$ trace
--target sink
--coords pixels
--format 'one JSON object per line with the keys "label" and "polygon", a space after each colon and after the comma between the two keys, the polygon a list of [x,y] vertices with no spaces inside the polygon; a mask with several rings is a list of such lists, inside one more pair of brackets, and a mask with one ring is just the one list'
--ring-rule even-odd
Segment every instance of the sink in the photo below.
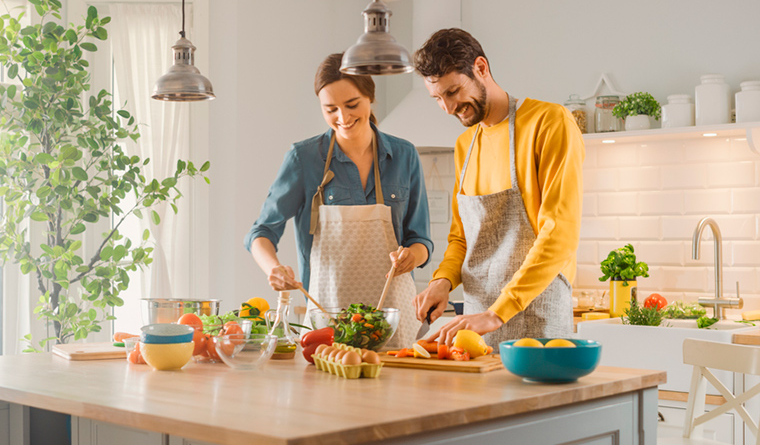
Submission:
{"label": "sink", "polygon": [[[751,324],[739,323],[729,320],[722,320],[705,329],[697,329],[696,320],[665,319],[660,326],[643,326],[623,325],[620,318],[579,322],[577,326],[578,338],[596,340],[602,344],[602,351],[600,365],[655,370],[663,370],[667,372],[667,383],[660,385],[659,390],[688,392],[693,368],[682,363],[682,344],[684,339],[693,338],[726,343],[732,342],[734,333],[759,329]],[[721,372],[715,371],[716,377],[731,389],[734,387],[732,373],[725,371]],[[712,386],[708,384],[708,394],[719,394]]]}

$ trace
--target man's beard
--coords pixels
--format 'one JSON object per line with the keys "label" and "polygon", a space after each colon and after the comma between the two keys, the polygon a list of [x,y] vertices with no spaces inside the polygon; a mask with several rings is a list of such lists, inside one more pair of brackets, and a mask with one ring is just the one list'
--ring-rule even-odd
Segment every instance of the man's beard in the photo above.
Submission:
{"label": "man's beard", "polygon": [[[456,116],[465,127],[469,127],[480,122],[485,118],[487,110],[487,94],[485,86],[481,83],[476,81],[479,87],[480,93],[477,98],[472,98],[472,101],[465,104],[457,109]],[[469,106],[473,112],[473,116],[466,120],[459,117],[459,111],[466,106]]]}

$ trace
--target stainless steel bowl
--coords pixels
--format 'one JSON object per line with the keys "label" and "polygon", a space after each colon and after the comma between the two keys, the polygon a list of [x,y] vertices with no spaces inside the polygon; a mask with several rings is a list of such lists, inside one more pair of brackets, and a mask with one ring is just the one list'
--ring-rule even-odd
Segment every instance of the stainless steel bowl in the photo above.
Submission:
{"label": "stainless steel bowl", "polygon": [[184,313],[194,313],[198,315],[218,315],[221,300],[197,300],[175,299],[141,298],[142,314],[142,320],[144,325],[159,323],[175,323]]}

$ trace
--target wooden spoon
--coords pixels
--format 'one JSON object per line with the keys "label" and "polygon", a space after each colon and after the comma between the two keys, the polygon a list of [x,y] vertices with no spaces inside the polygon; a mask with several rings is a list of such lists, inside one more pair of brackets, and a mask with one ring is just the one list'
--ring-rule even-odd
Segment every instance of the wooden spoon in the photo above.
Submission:
{"label": "wooden spoon", "polygon": [[[381,310],[382,308],[393,277],[395,272],[395,265],[392,264],[390,271],[382,292],[379,302],[377,306],[377,310]],[[399,253],[403,250],[403,246],[399,246],[396,252]]]}
{"label": "wooden spoon", "polygon": [[[301,286],[299,286],[298,289],[314,304],[320,309],[323,313],[328,314],[326,310],[315,299]],[[285,270],[283,266],[278,266],[278,268],[284,272]]]}

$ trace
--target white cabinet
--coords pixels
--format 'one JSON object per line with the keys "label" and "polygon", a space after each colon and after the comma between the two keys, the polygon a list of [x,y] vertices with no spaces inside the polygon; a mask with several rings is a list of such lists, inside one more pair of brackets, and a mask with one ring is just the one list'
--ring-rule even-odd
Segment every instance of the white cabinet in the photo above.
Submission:
{"label": "white cabinet", "polygon": [[137,444],[144,445],[164,445],[164,435],[159,433],[130,428],[109,423],[72,416],[72,445],[133,445]]}
{"label": "white cabinet", "polygon": [[203,442],[195,440],[188,439],[175,436],[169,436],[168,445],[215,445],[208,442]]}

